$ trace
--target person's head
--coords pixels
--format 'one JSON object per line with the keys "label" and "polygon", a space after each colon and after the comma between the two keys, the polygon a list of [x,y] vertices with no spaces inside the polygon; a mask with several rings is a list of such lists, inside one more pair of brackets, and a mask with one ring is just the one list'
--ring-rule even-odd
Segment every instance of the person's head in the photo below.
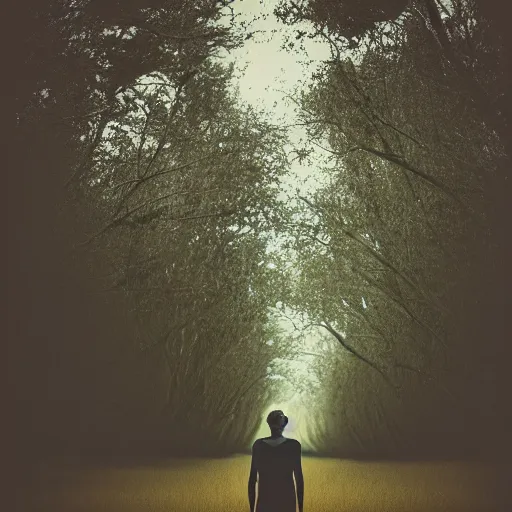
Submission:
{"label": "person's head", "polygon": [[288,418],[284,414],[282,410],[274,410],[269,413],[266,420],[271,430],[272,434],[281,434],[288,423]]}

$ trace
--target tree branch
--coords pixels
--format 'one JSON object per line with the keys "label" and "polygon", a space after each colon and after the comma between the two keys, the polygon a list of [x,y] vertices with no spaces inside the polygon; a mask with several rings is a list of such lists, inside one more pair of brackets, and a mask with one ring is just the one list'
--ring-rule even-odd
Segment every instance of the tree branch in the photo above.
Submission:
{"label": "tree branch", "polygon": [[396,386],[395,386],[384,372],[374,363],[358,352],[348,344],[340,333],[335,330],[329,322],[325,321],[324,322],[316,325],[320,326],[326,329],[330,334],[334,336],[343,347],[346,350],[357,358],[371,367],[375,370],[382,376],[385,381],[394,391],[399,396]]}

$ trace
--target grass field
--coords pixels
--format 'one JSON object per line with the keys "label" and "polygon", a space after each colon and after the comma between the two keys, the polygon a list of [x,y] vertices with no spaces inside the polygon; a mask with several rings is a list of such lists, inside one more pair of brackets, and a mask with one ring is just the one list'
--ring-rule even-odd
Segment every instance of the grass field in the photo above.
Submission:
{"label": "grass field", "polygon": [[[161,512],[223,512],[248,511],[247,486],[250,458],[246,454],[224,459],[174,459],[157,463],[80,468],[75,464],[65,463],[41,465],[37,471],[34,485],[25,487],[19,492],[18,501],[19,510],[34,512]],[[500,472],[495,468],[452,462],[407,463],[391,462],[361,462],[303,456],[303,468],[305,487],[304,512],[492,512],[509,510],[501,497],[499,506],[496,479]]]}

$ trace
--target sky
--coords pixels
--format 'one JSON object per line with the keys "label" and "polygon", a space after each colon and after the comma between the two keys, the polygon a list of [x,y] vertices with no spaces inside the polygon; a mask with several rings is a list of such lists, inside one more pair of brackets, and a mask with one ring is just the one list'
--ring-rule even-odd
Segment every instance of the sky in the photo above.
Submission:
{"label": "sky", "polygon": [[[309,40],[305,41],[307,55],[281,49],[287,35],[295,31],[279,22],[273,14],[273,10],[279,1],[243,0],[236,0],[230,4],[239,21],[252,22],[250,30],[255,32],[251,39],[246,40],[243,47],[222,56],[225,62],[234,62],[237,70],[236,85],[242,100],[268,112],[273,122],[285,125],[293,125],[296,121],[295,107],[287,98],[298,86],[307,87],[309,78],[321,62],[330,57],[328,44]],[[255,438],[265,437],[269,435],[269,430],[264,419],[272,409],[282,409],[289,418],[289,423],[283,435],[298,439],[304,447],[308,446],[305,428],[307,412],[301,396],[291,388],[287,398],[282,402],[272,403],[264,413],[260,427]],[[297,161],[292,163],[289,176],[282,181],[282,197],[293,195],[297,187],[302,194],[310,194],[321,182],[322,175],[318,167],[322,164],[323,155],[319,154],[315,155],[315,165],[299,165]],[[306,378],[313,356],[302,356],[301,361],[288,363]],[[292,143],[300,148],[300,141],[305,135],[304,129],[300,127],[289,128]],[[313,332],[306,340],[304,350],[315,351],[319,337]],[[291,330],[291,325],[283,322],[283,328]]]}
{"label": "sky", "polygon": [[[234,62],[238,70],[236,84],[238,86],[241,99],[256,107],[265,109],[271,116],[272,121],[289,126],[296,122],[295,107],[287,98],[297,86],[306,86],[311,75],[322,61],[330,57],[330,51],[327,43],[305,40],[306,55],[280,49],[286,40],[286,34],[295,34],[296,28],[290,28],[278,21],[273,12],[278,0],[236,0],[230,4],[239,22],[250,23],[250,31],[255,33],[242,47],[222,56],[226,62]],[[292,163],[290,176],[283,181],[283,192],[294,191],[298,187],[302,192],[311,190],[318,186],[321,175],[317,166],[301,165],[296,161]],[[304,128],[295,127],[288,129],[293,145],[300,147],[300,139],[305,136]],[[321,163],[323,155],[317,154],[317,162]]]}

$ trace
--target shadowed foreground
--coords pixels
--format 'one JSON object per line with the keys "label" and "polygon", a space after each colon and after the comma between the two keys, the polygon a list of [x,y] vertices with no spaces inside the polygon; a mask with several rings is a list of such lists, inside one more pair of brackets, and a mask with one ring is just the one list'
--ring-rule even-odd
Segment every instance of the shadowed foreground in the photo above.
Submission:
{"label": "shadowed foreground", "polygon": [[[37,470],[33,491],[22,490],[18,499],[20,510],[63,512],[85,511],[132,512],[138,511],[207,512],[248,511],[247,486],[250,458],[244,454],[225,459],[211,459],[173,460],[145,465],[141,464],[80,468],[72,464],[42,465]],[[303,461],[305,488],[305,512],[345,511],[350,512],[430,512],[503,511],[507,509],[502,500],[501,507],[497,503],[497,486],[495,478],[500,472],[496,468],[454,462],[418,463],[341,461],[334,459],[323,459],[304,456]]]}

